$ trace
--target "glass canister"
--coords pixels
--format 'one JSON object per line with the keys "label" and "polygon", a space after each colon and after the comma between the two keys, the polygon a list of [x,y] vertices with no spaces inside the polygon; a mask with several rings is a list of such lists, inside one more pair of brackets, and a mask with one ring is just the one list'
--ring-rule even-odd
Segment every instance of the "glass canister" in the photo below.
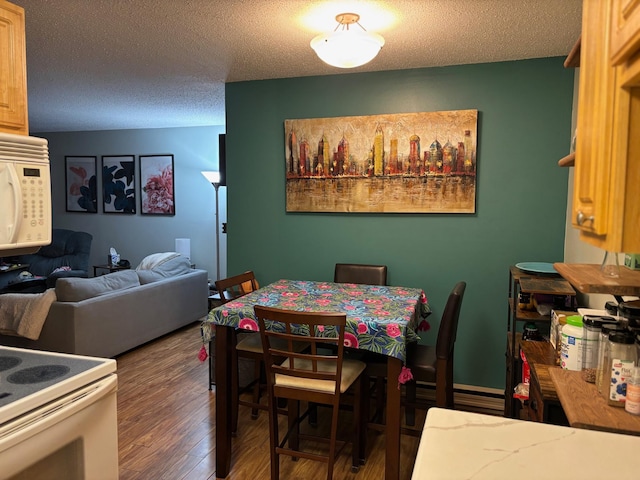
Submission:
{"label": "glass canister", "polygon": [[625,327],[618,323],[606,323],[601,326],[600,338],[598,344],[598,360],[596,370],[596,384],[598,392],[602,394],[607,399],[608,394],[603,392],[607,392],[609,377],[603,372],[609,372],[608,367],[605,368],[609,361],[605,358],[606,345],[607,347],[609,333],[615,331],[624,331]]}
{"label": "glass canister", "polygon": [[636,328],[640,328],[640,300],[635,300],[633,301],[623,302],[619,304],[619,309],[620,315],[627,323],[629,327]]}
{"label": "glass canister", "polygon": [[583,327],[582,342],[582,379],[590,383],[595,383],[599,357],[599,348],[601,329],[602,325],[607,324],[614,324],[617,322],[612,317],[592,316],[584,316],[582,320]]}
{"label": "glass canister", "polygon": [[609,378],[608,387],[605,392],[607,396],[608,405],[614,406],[625,407],[627,381],[631,376],[637,361],[637,355],[634,335],[628,331],[615,331],[610,333],[605,351],[605,359],[606,359],[609,373],[604,376]]}

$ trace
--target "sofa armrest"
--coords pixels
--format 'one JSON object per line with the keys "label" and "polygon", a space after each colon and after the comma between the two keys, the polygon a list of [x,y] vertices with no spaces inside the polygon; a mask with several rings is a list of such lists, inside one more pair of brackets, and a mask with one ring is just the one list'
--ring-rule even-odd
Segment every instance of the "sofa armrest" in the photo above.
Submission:
{"label": "sofa armrest", "polygon": [[57,279],[61,278],[74,277],[88,278],[88,272],[84,270],[60,270],[62,271],[53,272],[47,277],[46,282],[48,288],[54,288],[56,283]]}

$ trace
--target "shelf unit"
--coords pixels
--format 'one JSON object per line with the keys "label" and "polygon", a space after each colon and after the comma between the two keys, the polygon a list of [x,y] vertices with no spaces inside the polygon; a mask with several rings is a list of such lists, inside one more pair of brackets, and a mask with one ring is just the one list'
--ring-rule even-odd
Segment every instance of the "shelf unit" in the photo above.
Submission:
{"label": "shelf unit", "polygon": [[524,310],[520,308],[518,300],[521,293],[551,295],[555,296],[570,297],[569,305],[565,303],[562,307],[563,310],[575,309],[576,293],[570,283],[558,274],[534,274],[525,272],[512,265],[509,271],[509,288],[508,303],[506,361],[505,406],[504,416],[518,418],[520,408],[520,401],[513,398],[514,387],[519,383],[521,375],[520,347],[522,342],[521,335],[518,331],[520,323],[531,322],[541,325],[545,325],[545,331],[550,327],[550,315],[542,315],[535,311]]}

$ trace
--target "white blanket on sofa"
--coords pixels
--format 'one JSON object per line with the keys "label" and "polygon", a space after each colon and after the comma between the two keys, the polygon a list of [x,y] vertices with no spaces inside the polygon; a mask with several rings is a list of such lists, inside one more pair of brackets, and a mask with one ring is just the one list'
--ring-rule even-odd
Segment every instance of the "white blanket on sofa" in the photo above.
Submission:
{"label": "white blanket on sofa", "polygon": [[55,288],[51,288],[40,294],[20,293],[9,293],[0,295],[0,333],[8,335],[15,335],[25,337],[32,340],[37,340],[40,334],[51,305],[56,299]]}

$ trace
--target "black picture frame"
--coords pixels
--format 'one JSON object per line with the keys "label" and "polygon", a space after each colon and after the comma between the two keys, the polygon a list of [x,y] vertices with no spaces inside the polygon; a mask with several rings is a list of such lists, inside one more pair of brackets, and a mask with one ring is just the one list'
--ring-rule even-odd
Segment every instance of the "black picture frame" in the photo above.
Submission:
{"label": "black picture frame", "polygon": [[102,156],[102,177],[103,209],[103,213],[136,214],[136,190],[135,167],[135,155],[111,155],[109,156]]}
{"label": "black picture frame", "polygon": [[174,156],[171,154],[159,154],[155,155],[140,155],[139,160],[140,182],[140,210],[142,215],[158,215],[171,216],[175,215],[174,165]]}

